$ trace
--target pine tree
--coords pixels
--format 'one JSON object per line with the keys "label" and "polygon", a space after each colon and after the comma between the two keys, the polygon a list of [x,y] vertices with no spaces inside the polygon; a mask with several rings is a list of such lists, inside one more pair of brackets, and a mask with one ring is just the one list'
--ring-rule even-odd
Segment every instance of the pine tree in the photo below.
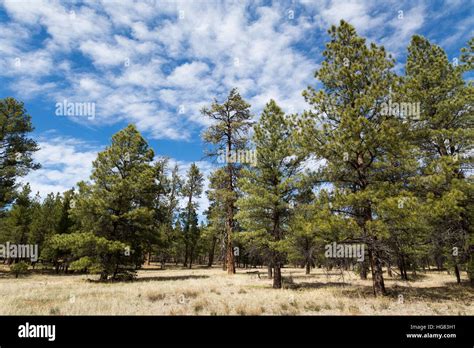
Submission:
{"label": "pine tree", "polygon": [[36,198],[33,210],[33,216],[30,229],[29,242],[33,244],[37,244],[41,251],[44,242],[51,236],[58,233],[62,207],[61,196],[58,194],[49,193],[40,204],[40,197]]}
{"label": "pine tree", "polygon": [[3,219],[2,233],[0,235],[0,241],[3,243],[9,242],[12,244],[27,244],[30,238],[32,221],[33,221],[33,214],[35,203],[31,198],[31,190],[29,184],[26,184],[18,194],[11,208]]}
{"label": "pine tree", "polygon": [[114,253],[103,253],[101,259],[101,279],[106,280],[111,274],[114,279],[119,273],[128,273],[141,266],[144,260],[144,252],[156,233],[153,222],[154,213],[153,208],[157,190],[156,177],[156,172],[151,163],[155,154],[133,125],[130,125],[112,137],[112,144],[99,154],[93,164],[92,183],[79,183],[79,191],[73,212],[75,220],[79,225],[79,232],[92,232],[96,237],[105,239],[111,243],[117,242],[128,246],[127,250],[120,252],[113,248]]}
{"label": "pine tree", "polygon": [[192,163],[187,173],[187,177],[182,189],[182,195],[188,201],[182,216],[185,247],[185,252],[184,267],[188,266],[188,260],[189,262],[189,268],[193,267],[192,266],[193,257],[196,245],[199,235],[198,221],[196,211],[198,204],[194,201],[201,196],[203,188],[203,177],[199,169],[194,162]]}
{"label": "pine tree", "polygon": [[4,210],[5,206],[13,201],[15,197],[15,191],[17,187],[17,178],[26,175],[30,169],[38,169],[40,166],[32,161],[32,154],[39,149],[35,141],[27,137],[28,133],[33,131],[33,127],[31,121],[31,117],[25,109],[24,104],[12,98],[0,99],[0,213]]}
{"label": "pine tree", "polygon": [[71,233],[74,225],[74,222],[71,216],[70,210],[73,209],[71,205],[74,199],[74,193],[75,195],[74,188],[65,192],[62,196],[60,213],[59,222],[57,230],[58,235],[59,234]]}
{"label": "pine tree", "polygon": [[305,268],[306,274],[310,274],[311,270],[314,265],[317,258],[317,251],[318,247],[315,220],[314,215],[317,210],[316,205],[316,196],[312,190],[313,187],[312,176],[308,170],[303,176],[299,183],[298,192],[294,200],[293,207],[294,213],[290,223],[290,231],[287,246],[288,258],[290,262],[298,264]]}
{"label": "pine tree", "polygon": [[233,159],[237,151],[246,149],[247,141],[247,132],[251,125],[250,105],[244,101],[236,89],[232,89],[224,103],[220,104],[215,100],[209,108],[203,108],[201,112],[205,116],[209,118],[213,123],[204,134],[204,141],[214,146],[214,151],[208,155],[225,157],[226,161],[226,171],[227,173],[225,195],[224,199],[226,207],[226,235],[225,237],[227,270],[229,274],[235,274],[235,266],[232,241],[235,222],[235,201],[237,200],[236,185],[242,163],[237,163]]}
{"label": "pine tree", "polygon": [[321,89],[308,88],[303,94],[312,107],[311,111],[305,113],[299,128],[303,145],[310,153],[326,161],[320,171],[320,182],[332,184],[334,190],[331,201],[333,211],[356,222],[358,227],[352,231],[352,240],[366,244],[372,271],[374,294],[385,294],[385,289],[382,268],[382,251],[387,232],[376,212],[378,202],[399,194],[403,173],[412,171],[414,163],[410,161],[411,149],[404,136],[407,131],[399,115],[387,111],[387,106],[390,102],[390,90],[396,90],[398,79],[392,71],[395,62],[388,56],[383,47],[379,47],[372,43],[367,45],[364,38],[359,37],[353,27],[343,20],[338,27],[333,26],[329,31],[331,39],[324,52],[325,59],[315,75],[322,83]]}
{"label": "pine tree", "polygon": [[[152,254],[156,249],[161,247],[163,242],[163,235],[166,229],[165,227],[168,223],[167,208],[167,194],[169,183],[166,173],[167,169],[167,159],[160,159],[155,162],[153,166],[155,181],[155,195],[153,201],[153,231],[151,237],[147,240],[147,244],[144,251],[146,260],[150,265]],[[163,261],[162,264],[164,266]]]}
{"label": "pine tree", "polygon": [[[453,268],[459,284],[461,280],[459,266],[470,258],[470,248],[469,235],[472,231],[469,215],[474,196],[474,192],[465,175],[472,169],[472,153],[474,141],[474,133],[472,128],[474,97],[474,85],[464,83],[462,74],[472,69],[472,58],[465,49],[461,60],[466,64],[450,63],[443,49],[420,36],[414,36],[409,46],[406,67],[406,77],[404,83],[404,95],[409,99],[419,101],[421,105],[419,118],[410,120],[412,140],[420,150],[421,175],[417,183],[419,193],[423,195],[430,207],[430,225],[433,232],[431,238],[432,244],[439,245],[437,258],[444,257]],[[472,39],[470,43],[472,51]]]}
{"label": "pine tree", "polygon": [[226,225],[226,204],[225,200],[226,180],[226,172],[224,168],[218,168],[210,174],[209,181],[209,189],[206,193],[210,203],[206,213],[207,220],[208,224],[204,232],[205,236],[209,239],[209,245],[208,266],[211,267],[214,261],[214,257],[217,243],[220,243],[221,255],[224,271],[226,268],[226,247],[225,243]]}
{"label": "pine tree", "polygon": [[292,138],[292,123],[272,99],[266,106],[258,123],[254,128],[255,132],[253,139],[256,148],[257,160],[255,168],[244,170],[240,185],[245,195],[237,201],[237,205],[240,209],[236,217],[246,232],[257,235],[268,247],[270,254],[270,263],[273,268],[273,288],[282,288],[281,268],[285,263],[284,246],[283,242],[288,231],[288,226],[291,213],[290,204],[293,200],[297,192],[297,184],[299,176],[299,169],[302,158],[295,156]]}
{"label": "pine tree", "polygon": [[208,261],[207,266],[211,268],[214,263],[216,249],[225,228],[225,218],[219,219],[218,211],[215,203],[210,202],[208,209],[204,213],[206,217],[207,223],[202,230],[202,234],[201,238],[204,251],[207,251],[207,259]]}
{"label": "pine tree", "polygon": [[159,257],[161,261],[161,267],[164,268],[167,260],[171,257],[177,258],[178,256],[177,250],[178,250],[177,244],[181,235],[179,233],[174,227],[179,211],[179,199],[182,185],[182,181],[179,175],[179,168],[176,164],[172,170],[170,179],[167,176],[166,164],[163,172],[163,176],[160,180],[163,186],[165,194],[161,206],[161,208],[155,207],[155,211],[158,216],[160,221],[159,228],[158,242],[156,248],[156,253]]}

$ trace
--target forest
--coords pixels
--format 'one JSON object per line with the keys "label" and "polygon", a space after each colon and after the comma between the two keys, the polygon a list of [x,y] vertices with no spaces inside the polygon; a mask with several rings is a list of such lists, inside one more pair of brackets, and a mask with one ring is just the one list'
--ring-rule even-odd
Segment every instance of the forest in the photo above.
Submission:
{"label": "forest", "polygon": [[[90,178],[67,191],[40,197],[20,178],[42,166],[34,160],[38,145],[31,135],[35,120],[20,99],[9,97],[0,100],[0,243],[3,247],[2,279],[21,282],[37,272],[59,276],[84,275],[100,284],[138,282],[140,271],[154,264],[158,269],[181,272],[214,267],[230,278],[239,272],[269,279],[268,290],[291,287],[293,280],[285,275],[285,269],[301,269],[304,276],[322,270],[339,274],[350,273],[371,284],[368,296],[383,297],[392,295],[388,280],[417,281],[424,272],[434,270],[448,274],[455,286],[474,287],[474,189],[472,183],[474,87],[472,81],[474,38],[470,39],[455,61],[450,61],[443,48],[418,35],[412,36],[402,71],[395,69],[396,62],[382,46],[366,42],[347,21],[329,29],[322,62],[314,75],[314,84],[301,92],[308,106],[303,113],[287,114],[272,98],[259,115],[252,114],[252,107],[234,87],[223,100],[209,99],[200,114],[212,124],[201,133],[206,146],[205,156],[218,164],[210,176],[207,191],[204,186],[205,176],[196,164],[191,165],[185,175],[156,149],[152,149],[133,123],[115,134],[106,148],[97,155]],[[6,253],[10,245],[37,246],[39,255],[32,259],[22,258],[14,252]],[[211,204],[200,208],[198,201],[205,195]]]}

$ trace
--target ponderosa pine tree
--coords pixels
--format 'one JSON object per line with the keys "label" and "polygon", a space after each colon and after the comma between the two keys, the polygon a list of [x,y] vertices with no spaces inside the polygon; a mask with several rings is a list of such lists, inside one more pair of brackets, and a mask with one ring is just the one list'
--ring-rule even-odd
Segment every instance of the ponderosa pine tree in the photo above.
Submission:
{"label": "ponderosa pine tree", "polygon": [[225,238],[226,248],[226,256],[227,270],[229,274],[235,274],[235,266],[232,241],[235,221],[234,217],[235,213],[235,203],[237,199],[236,186],[242,164],[235,160],[237,151],[246,149],[247,143],[247,134],[248,130],[251,126],[251,120],[250,105],[244,101],[236,89],[232,89],[227,98],[221,105],[215,100],[209,108],[203,108],[201,113],[215,123],[205,131],[203,138],[206,142],[214,146],[214,150],[208,155],[215,156],[222,156],[226,158],[226,163],[225,167],[227,172],[225,193],[224,198],[226,206],[226,234]]}
{"label": "ponderosa pine tree", "polygon": [[195,163],[192,163],[187,173],[186,180],[182,188],[182,195],[187,201],[182,215],[185,249],[184,267],[188,266],[188,260],[189,262],[189,268],[191,268],[199,231],[196,210],[198,207],[196,200],[201,196],[203,188],[203,176]]}
{"label": "ponderosa pine tree", "polygon": [[[152,164],[154,153],[133,124],[129,126],[112,136],[112,144],[103,151],[99,153],[97,158],[93,163],[93,172],[91,176],[92,183],[79,183],[79,192],[75,200],[74,217],[79,226],[79,232],[91,232],[97,237],[97,241],[103,241],[110,242],[105,250],[113,250],[109,253],[102,251],[100,261],[101,279],[106,280],[110,275],[114,278],[120,273],[128,273],[141,266],[144,261],[144,251],[150,240],[154,240],[154,213],[153,209],[157,191],[156,172]],[[128,249],[118,252],[116,245],[127,245]]]}
{"label": "ponderosa pine tree", "polygon": [[467,47],[462,48],[461,53],[462,51],[461,58],[461,62],[465,64],[465,66],[463,67],[466,71],[471,70],[474,68],[474,37],[472,37],[468,42],[468,43]]}
{"label": "ponderosa pine tree", "polygon": [[74,198],[75,193],[74,189],[66,191],[62,196],[61,203],[60,216],[58,225],[56,233],[61,234],[71,233],[74,225],[74,222],[71,216],[71,211],[72,207],[71,205]]}
{"label": "ponderosa pine tree", "polygon": [[219,241],[221,242],[221,257],[223,261],[223,268],[226,269],[226,247],[225,243],[226,217],[226,204],[225,199],[226,179],[227,177],[225,168],[218,168],[209,175],[209,190],[205,192],[208,197],[210,204],[206,213],[208,223],[204,233],[209,240],[208,266],[211,267],[213,263],[216,246]]}
{"label": "ponderosa pine tree", "polygon": [[41,203],[39,195],[35,199],[33,206],[32,220],[30,228],[29,243],[37,244],[41,251],[45,241],[53,235],[58,233],[59,225],[61,217],[62,203],[60,194],[55,194],[51,193],[46,196]]}
{"label": "ponderosa pine tree", "polygon": [[15,197],[15,191],[17,187],[17,178],[26,175],[29,170],[39,168],[39,165],[33,162],[32,155],[38,148],[37,143],[26,135],[34,129],[31,122],[31,117],[26,111],[23,103],[18,101],[13,98],[0,99],[0,214],[6,205],[12,202]]}
{"label": "ponderosa pine tree", "polygon": [[[459,265],[468,261],[472,248],[469,235],[472,231],[472,203],[474,199],[474,191],[465,174],[472,168],[472,151],[474,147],[474,132],[472,127],[474,111],[474,86],[463,81],[463,73],[472,69],[472,58],[469,54],[469,49],[465,50],[461,60],[466,64],[451,64],[443,49],[420,36],[415,35],[409,45],[404,84],[404,94],[407,99],[420,102],[420,117],[410,120],[411,131],[413,143],[417,145],[420,151],[421,176],[417,182],[417,189],[430,207],[430,226],[432,230],[431,244],[442,246],[437,249],[441,254],[434,257],[444,257],[453,268],[459,284],[461,280]],[[472,39],[469,47],[472,51]]]}
{"label": "ponderosa pine tree", "polygon": [[181,233],[175,229],[175,225],[179,212],[179,201],[182,185],[182,181],[179,175],[179,169],[178,165],[175,165],[172,170],[170,178],[163,178],[163,183],[165,183],[165,191],[163,212],[162,212],[164,220],[160,225],[159,241],[156,248],[156,252],[161,260],[161,267],[164,268],[167,260],[171,257],[174,257],[175,261],[178,257],[178,244],[180,240]]}
{"label": "ponderosa pine tree", "polygon": [[315,201],[316,197],[313,191],[312,175],[310,170],[302,176],[298,189],[298,193],[294,200],[293,207],[294,213],[290,223],[290,229],[288,241],[288,261],[299,264],[305,268],[306,274],[310,274],[311,270],[315,263],[317,256],[317,242],[315,233],[314,222]]}
{"label": "ponderosa pine tree", "polygon": [[216,220],[218,217],[217,211],[215,203],[210,202],[208,209],[204,213],[207,219],[207,223],[202,230],[202,236],[201,234],[202,243],[204,250],[207,251],[207,266],[211,268],[214,263],[216,248],[220,239],[221,235],[225,228],[225,217],[222,221],[224,224],[219,224],[223,227],[219,230],[219,225]]}
{"label": "ponderosa pine tree", "polygon": [[[13,244],[27,244],[30,238],[31,226],[33,219],[34,202],[30,196],[31,194],[31,190],[29,184],[25,184],[20,192],[18,193],[14,203],[4,218],[2,218],[2,229],[0,235],[0,242],[3,243],[9,242]],[[10,263],[15,260],[9,260]]]}
{"label": "ponderosa pine tree", "polygon": [[351,238],[367,245],[369,259],[372,271],[374,294],[385,294],[385,289],[382,268],[383,257],[382,252],[383,239],[388,235],[386,229],[377,218],[376,209],[377,202],[398,194],[401,183],[396,180],[414,164],[409,161],[411,148],[403,136],[405,130],[401,118],[386,111],[386,106],[389,101],[391,88],[395,89],[398,79],[392,71],[395,62],[387,54],[384,48],[373,44],[367,45],[364,38],[358,36],[354,28],[345,21],[341,21],[340,25],[331,27],[329,34],[331,38],[323,54],[325,58],[315,76],[323,85],[317,89],[310,87],[302,94],[313,109],[304,114],[299,128],[302,142],[308,153],[326,161],[319,172],[321,182],[333,185],[332,204],[334,212],[356,222],[358,227],[352,233]]}
{"label": "ponderosa pine tree", "polygon": [[146,256],[145,258],[147,263],[150,264],[153,252],[158,248],[160,248],[163,241],[163,236],[168,219],[167,212],[167,195],[169,187],[169,180],[167,176],[167,168],[168,160],[164,158],[155,161],[153,167],[155,174],[155,195],[153,203],[153,221],[154,219],[152,237],[148,241],[145,252]]}
{"label": "ponderosa pine tree", "polygon": [[257,156],[257,162],[255,167],[243,170],[243,175],[239,183],[244,195],[236,202],[239,209],[236,218],[247,233],[253,234],[263,241],[259,244],[266,244],[270,252],[270,263],[273,268],[273,288],[282,288],[281,268],[286,260],[284,252],[285,247],[284,240],[289,228],[289,220],[291,216],[291,209],[290,205],[297,193],[297,184],[299,180],[301,157],[295,155],[294,143],[292,135],[292,122],[272,99],[265,107],[259,121],[254,128],[255,132],[253,139]]}

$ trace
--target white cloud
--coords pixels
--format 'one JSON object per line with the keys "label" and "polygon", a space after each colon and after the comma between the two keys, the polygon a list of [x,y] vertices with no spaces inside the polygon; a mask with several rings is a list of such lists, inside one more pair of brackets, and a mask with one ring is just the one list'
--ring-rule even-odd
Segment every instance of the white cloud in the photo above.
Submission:
{"label": "white cloud", "polygon": [[[10,71],[16,72],[17,79],[30,79],[24,85],[36,93],[45,80],[54,77],[60,81],[43,92],[44,96],[53,102],[65,99],[96,103],[98,116],[93,120],[74,119],[73,121],[98,126],[121,122],[135,122],[140,130],[154,138],[185,139],[193,132],[209,123],[198,112],[202,106],[211,103],[213,96],[221,99],[236,85],[247,100],[256,102],[252,111],[258,113],[271,96],[284,105],[292,105],[298,111],[305,106],[300,92],[312,81],[316,63],[293,47],[312,26],[303,18],[288,21],[286,8],[280,4],[264,7],[250,3],[166,2],[123,3],[111,2],[76,4],[58,1],[19,2],[7,1],[3,5],[13,22],[10,26],[21,25],[30,35],[20,35],[21,45],[15,44],[15,37],[11,35],[1,44],[9,60],[0,74]],[[28,69],[17,71],[10,69],[16,55],[21,55]],[[41,28],[48,36],[31,47],[31,38]],[[77,66],[77,58],[90,60],[96,69]],[[176,114],[176,110],[182,106],[187,110],[184,114]]]}
{"label": "white cloud", "polygon": [[386,13],[379,13],[375,17],[370,13],[380,6],[380,2],[356,0],[350,0],[348,1],[331,1],[326,3],[326,6],[323,6],[315,17],[316,19],[323,28],[327,28],[332,25],[338,25],[341,19],[345,20],[355,26],[358,31],[363,34],[366,34],[370,31],[383,25],[386,19],[387,15]]}
{"label": "white cloud", "polygon": [[103,37],[110,33],[110,24],[105,17],[97,14],[95,10],[85,5],[79,6],[73,6],[73,3],[65,2],[41,0],[35,1],[22,1],[6,0],[3,4],[9,15],[16,21],[26,26],[33,28],[40,25],[47,30],[51,40],[57,49],[72,49],[82,41],[89,39]]}
{"label": "white cloud", "polygon": [[185,88],[198,86],[202,81],[202,75],[209,71],[209,67],[205,63],[199,62],[194,62],[190,63],[186,63],[175,68],[173,72],[167,77],[168,82],[174,87],[181,87]]}
{"label": "white cloud", "polygon": [[407,50],[406,49],[413,34],[417,34],[418,30],[423,26],[425,20],[426,10],[425,6],[421,5],[403,11],[400,16],[396,16],[387,24],[393,28],[393,34],[381,40],[382,44],[389,48],[390,51],[394,52],[396,57],[398,52]]}
{"label": "white cloud", "polygon": [[73,138],[67,138],[55,136],[49,139],[41,138],[38,142],[40,149],[34,155],[34,160],[42,165],[42,168],[31,172],[20,180],[24,183],[29,182],[33,193],[39,192],[43,198],[50,193],[63,192],[74,187],[79,181],[88,180],[92,169],[92,162],[96,157],[99,149],[92,147],[81,141]]}

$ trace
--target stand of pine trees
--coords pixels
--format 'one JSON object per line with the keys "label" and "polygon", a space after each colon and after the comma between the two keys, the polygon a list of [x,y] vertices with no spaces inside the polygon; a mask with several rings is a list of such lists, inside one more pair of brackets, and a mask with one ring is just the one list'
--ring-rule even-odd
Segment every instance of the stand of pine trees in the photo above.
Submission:
{"label": "stand of pine trees", "polygon": [[[403,76],[394,71],[395,62],[383,47],[364,41],[350,24],[341,21],[340,25],[331,27],[321,67],[315,74],[318,83],[302,92],[308,106],[303,114],[286,115],[274,100],[270,100],[258,118],[251,114],[250,106],[234,88],[223,101],[214,100],[210,106],[202,109],[202,115],[213,122],[202,137],[209,147],[208,156],[225,160],[210,176],[207,194],[210,204],[199,224],[198,200],[203,193],[203,175],[194,163],[182,178],[178,167],[170,168],[167,159],[155,160],[155,153],[134,125],[130,125],[113,136],[110,145],[96,157],[90,179],[61,194],[51,194],[42,200],[33,194],[28,184],[19,185],[17,179],[40,166],[31,159],[38,146],[27,134],[34,128],[22,103],[10,98],[0,100],[0,243],[37,244],[41,252],[38,263],[57,272],[84,272],[100,274],[100,280],[131,278],[145,263],[158,262],[162,268],[172,264],[191,268],[194,264],[219,265],[231,275],[240,267],[266,267],[276,289],[284,285],[280,269],[290,264],[302,267],[309,274],[314,267],[349,269],[372,279],[374,295],[385,295],[384,279],[388,276],[407,280],[418,271],[434,268],[451,272],[459,284],[464,271],[474,286],[474,195],[472,176],[474,86],[464,78],[473,70],[473,40],[462,50],[459,64],[451,64],[442,48],[419,36],[412,37]],[[334,242],[364,244],[364,259],[327,259],[324,246]],[[246,151],[255,153],[256,162],[241,161]],[[20,259],[4,259],[5,264],[19,264]]]}

